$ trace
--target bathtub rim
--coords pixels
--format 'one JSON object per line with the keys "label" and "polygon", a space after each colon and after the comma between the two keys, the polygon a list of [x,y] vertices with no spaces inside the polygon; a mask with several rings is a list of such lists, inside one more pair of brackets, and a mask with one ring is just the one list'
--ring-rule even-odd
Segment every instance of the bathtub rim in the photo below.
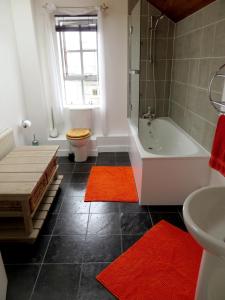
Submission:
{"label": "bathtub rim", "polygon": [[171,123],[175,128],[183,133],[190,141],[196,145],[199,151],[193,154],[189,155],[186,154],[182,155],[178,154],[170,155],[166,155],[154,154],[145,150],[139,138],[138,133],[138,128],[132,123],[130,119],[128,119],[128,123],[129,127],[138,149],[141,159],[196,159],[210,157],[210,152],[208,151],[192,137],[169,117],[161,117],[156,119],[162,119],[167,121]]}

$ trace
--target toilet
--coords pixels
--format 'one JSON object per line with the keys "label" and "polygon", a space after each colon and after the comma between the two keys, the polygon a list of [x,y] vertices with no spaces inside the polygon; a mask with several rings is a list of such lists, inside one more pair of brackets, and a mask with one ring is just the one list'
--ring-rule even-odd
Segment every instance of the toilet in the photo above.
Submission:
{"label": "toilet", "polygon": [[91,133],[90,129],[86,128],[74,128],[67,131],[66,137],[70,144],[72,151],[74,154],[75,158],[75,162],[83,162],[87,160],[88,154],[88,144],[90,139]]}

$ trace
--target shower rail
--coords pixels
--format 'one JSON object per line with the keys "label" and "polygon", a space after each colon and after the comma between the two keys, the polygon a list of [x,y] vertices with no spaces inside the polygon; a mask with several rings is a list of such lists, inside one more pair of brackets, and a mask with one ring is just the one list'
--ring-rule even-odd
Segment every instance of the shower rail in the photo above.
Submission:
{"label": "shower rail", "polygon": [[216,79],[218,77],[224,78],[225,80],[225,74],[220,71],[225,67],[225,64],[221,65],[223,66],[218,67],[220,68],[215,72],[214,72],[210,81],[208,90],[209,94],[209,98],[210,102],[215,109],[219,114],[224,114],[225,112],[225,101],[221,101],[213,100],[212,95],[212,84],[215,78]]}

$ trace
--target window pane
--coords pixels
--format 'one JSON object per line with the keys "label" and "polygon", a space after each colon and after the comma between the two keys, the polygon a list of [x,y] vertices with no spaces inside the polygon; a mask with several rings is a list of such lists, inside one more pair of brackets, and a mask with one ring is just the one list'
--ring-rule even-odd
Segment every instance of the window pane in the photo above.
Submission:
{"label": "window pane", "polygon": [[84,73],[86,75],[97,75],[97,56],[96,52],[83,52],[83,57]]}
{"label": "window pane", "polygon": [[79,33],[77,32],[67,32],[63,33],[65,34],[65,42],[66,50],[80,50],[80,44]]}
{"label": "window pane", "polygon": [[78,105],[83,104],[82,94],[82,90],[81,81],[65,81],[65,86],[66,100],[66,104],[68,105],[72,104],[74,105]]}
{"label": "window pane", "polygon": [[81,68],[80,53],[78,52],[72,53],[67,53],[67,61],[68,75],[80,75],[81,73]]}
{"label": "window pane", "polygon": [[96,32],[82,32],[82,49],[85,50],[96,50],[97,46],[96,36]]}
{"label": "window pane", "polygon": [[85,104],[98,104],[99,100],[99,91],[98,82],[96,81],[84,81],[84,92]]}

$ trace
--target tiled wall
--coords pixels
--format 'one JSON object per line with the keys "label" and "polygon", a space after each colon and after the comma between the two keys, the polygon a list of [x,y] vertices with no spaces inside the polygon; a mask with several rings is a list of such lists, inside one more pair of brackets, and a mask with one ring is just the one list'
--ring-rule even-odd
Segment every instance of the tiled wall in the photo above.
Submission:
{"label": "tiled wall", "polygon": [[[169,97],[171,74],[174,30],[175,24],[166,17],[164,17],[159,23],[156,32],[155,53],[155,82],[156,94],[157,112],[157,116],[168,116],[169,101]],[[141,0],[141,50],[140,73],[140,107],[139,111],[141,117],[146,111],[147,113],[148,106],[152,106],[152,111],[155,111],[154,88],[153,63],[152,65],[149,60],[150,56],[150,38],[151,16],[159,16],[161,12],[145,0]],[[154,23],[155,25],[156,18],[155,17]]]}
{"label": "tiled wall", "polygon": [[[207,90],[211,74],[221,65],[225,63],[225,0],[217,0],[217,1],[181,21],[176,24],[174,44],[174,48],[171,89],[170,102],[170,117],[207,149],[210,150],[214,134],[215,127],[218,117],[214,109],[209,102]],[[220,79],[216,81],[213,87],[214,92],[213,95],[217,100],[221,100],[221,94],[223,83]]]}

